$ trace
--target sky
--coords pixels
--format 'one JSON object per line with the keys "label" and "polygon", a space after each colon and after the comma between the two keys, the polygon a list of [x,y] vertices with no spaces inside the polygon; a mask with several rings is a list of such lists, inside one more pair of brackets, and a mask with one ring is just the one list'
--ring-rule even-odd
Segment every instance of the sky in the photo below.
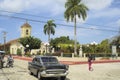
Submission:
{"label": "sky", "polygon": [[[74,39],[74,23],[72,22],[67,22],[65,18],[64,19],[64,14],[65,10],[66,10],[64,5],[67,0],[24,0],[0,0],[0,43],[3,43],[3,31],[7,32],[6,39],[6,41],[8,41],[16,39],[20,37],[20,27],[26,22],[25,18],[26,20],[27,18],[27,22],[32,26],[32,36],[36,37],[40,39],[44,42],[47,42],[48,40],[48,36],[43,33],[43,28],[45,24],[45,23],[42,22],[47,22],[47,21],[52,19],[57,26],[55,29],[55,35],[51,35],[51,38],[54,38],[62,36],[68,36],[71,38],[69,39]],[[89,43],[94,42],[100,43],[101,41],[106,39],[110,39],[114,36],[115,36],[119,34],[120,24],[120,0],[82,0],[82,4],[83,2],[89,9],[88,13],[87,11],[87,16],[85,21],[84,21],[81,19],[77,18],[77,41],[81,44],[85,44]],[[12,18],[14,17],[17,17],[24,18],[24,19]],[[25,15],[25,14],[29,14],[30,15]],[[30,20],[34,20],[35,21],[30,21]],[[58,25],[58,24],[62,24],[63,25]],[[16,14],[19,13],[21,14]],[[33,15],[35,16],[30,16]],[[66,25],[68,26],[63,26]]]}

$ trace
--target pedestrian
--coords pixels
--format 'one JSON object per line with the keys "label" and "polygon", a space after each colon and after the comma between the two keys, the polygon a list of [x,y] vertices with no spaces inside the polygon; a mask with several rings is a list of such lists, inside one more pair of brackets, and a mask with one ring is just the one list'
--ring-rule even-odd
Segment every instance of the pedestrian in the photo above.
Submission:
{"label": "pedestrian", "polygon": [[7,62],[6,67],[13,67],[14,60],[11,54],[9,54],[7,58]]}
{"label": "pedestrian", "polygon": [[9,60],[11,60],[12,59],[13,61],[13,58],[11,54],[9,54],[7,58]]}
{"label": "pedestrian", "polygon": [[93,71],[92,64],[92,55],[90,54],[88,54],[88,65],[89,71]]}

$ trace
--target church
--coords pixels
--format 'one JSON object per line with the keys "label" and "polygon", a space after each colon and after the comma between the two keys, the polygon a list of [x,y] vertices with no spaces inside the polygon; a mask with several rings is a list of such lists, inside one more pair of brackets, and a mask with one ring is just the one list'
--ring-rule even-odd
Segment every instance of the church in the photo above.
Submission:
{"label": "church", "polygon": [[[10,54],[17,54],[17,50],[20,49],[21,50],[21,54],[24,54],[26,52],[24,50],[25,48],[22,44],[18,42],[19,38],[17,39],[16,39],[9,41],[5,43],[5,49],[7,52],[8,50]],[[25,22],[21,27],[21,34],[20,38],[28,37],[31,36],[31,32],[32,28],[30,24],[27,23],[29,22]],[[32,49],[30,54],[34,54],[32,53],[37,54],[37,52],[45,53],[48,52],[48,47],[45,46],[50,44],[49,43],[45,43],[43,42],[39,45],[41,45],[41,48],[37,49]],[[0,49],[3,50],[4,50],[4,44],[0,46]],[[27,45],[26,46],[27,48]],[[29,47],[29,46],[28,45],[28,47]]]}

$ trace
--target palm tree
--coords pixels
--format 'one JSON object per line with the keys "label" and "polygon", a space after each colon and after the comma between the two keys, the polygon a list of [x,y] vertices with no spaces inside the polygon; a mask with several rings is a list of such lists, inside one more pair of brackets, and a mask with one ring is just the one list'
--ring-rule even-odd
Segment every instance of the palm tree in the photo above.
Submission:
{"label": "palm tree", "polygon": [[77,42],[76,37],[76,18],[79,17],[77,18],[82,18],[84,21],[87,16],[87,13],[88,9],[82,2],[81,4],[81,0],[67,0],[67,2],[65,4],[66,11],[64,12],[64,16],[67,20],[67,21],[71,20],[70,21],[74,22],[74,41],[75,39],[74,44],[74,54],[77,54],[77,50],[76,52],[77,49],[77,45],[76,47]]}
{"label": "palm tree", "polygon": [[[50,34],[53,34],[54,36],[55,32],[55,29],[53,29],[57,26],[56,25],[54,22],[53,24],[54,20],[48,20],[46,24],[44,26],[44,30],[45,36],[47,33],[48,37],[48,41],[50,44]],[[49,49],[50,51],[50,48]]]}

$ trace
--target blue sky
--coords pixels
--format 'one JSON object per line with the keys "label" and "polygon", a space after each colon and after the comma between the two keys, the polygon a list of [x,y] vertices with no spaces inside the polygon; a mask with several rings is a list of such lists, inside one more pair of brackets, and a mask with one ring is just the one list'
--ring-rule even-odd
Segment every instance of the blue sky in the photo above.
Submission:
{"label": "blue sky", "polygon": [[[118,33],[120,26],[120,0],[82,0],[83,3],[89,8],[88,15],[85,21],[84,21],[81,19],[77,19],[77,27],[80,27],[78,28],[77,29],[77,41],[81,43],[82,44],[90,43],[94,41],[98,43],[105,39],[108,39],[116,35],[118,35]],[[46,22],[51,19],[55,20],[55,23],[58,24],[70,25],[72,26],[75,25],[71,22],[66,22],[66,20],[64,18],[64,13],[65,9],[64,5],[66,1],[66,0],[25,0],[0,0],[0,15],[4,15],[20,17],[24,18],[37,20]],[[8,17],[0,16],[0,43],[3,43],[3,36],[2,31],[6,31],[7,33],[7,41],[15,39],[20,37],[20,27],[27,21]],[[47,42],[48,38],[48,36],[43,33],[43,27],[45,23],[36,22],[28,21],[29,23],[32,27],[32,36],[34,36],[41,39],[43,42]],[[74,34],[73,27],[69,27],[65,26],[57,25],[56,29],[55,27],[56,32],[54,36],[52,34],[51,38],[54,38],[62,36],[70,36],[71,39],[74,39]],[[14,12],[21,13],[36,15],[36,18],[35,16],[31,16],[20,14],[11,13],[5,12],[4,11]],[[103,29],[112,30],[114,31],[99,30],[95,30],[97,29]],[[45,17],[47,18],[44,18]],[[80,28],[81,27],[83,28]]]}

